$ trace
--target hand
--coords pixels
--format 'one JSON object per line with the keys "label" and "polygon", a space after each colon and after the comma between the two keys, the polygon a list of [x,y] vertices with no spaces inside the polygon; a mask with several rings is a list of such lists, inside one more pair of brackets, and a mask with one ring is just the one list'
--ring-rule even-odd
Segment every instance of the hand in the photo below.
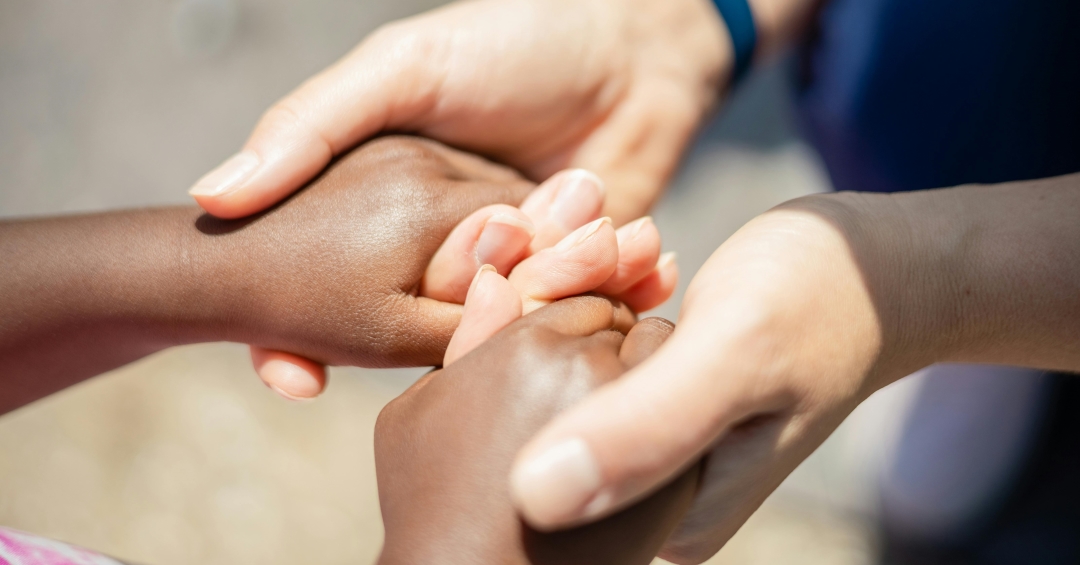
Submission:
{"label": "hand", "polygon": [[653,352],[671,332],[672,324],[655,318],[635,325],[626,337],[611,328],[627,329],[631,322],[625,313],[604,297],[575,297],[547,306],[521,319],[456,363],[426,376],[384,409],[376,425],[375,446],[379,494],[387,536],[379,565],[423,563],[497,563],[509,565],[648,565],[689,504],[696,487],[698,468],[690,469],[645,501],[598,524],[565,532],[542,534],[525,527],[515,513],[505,483],[515,452],[547,421],[593,389],[615,379]]}
{"label": "hand", "polygon": [[[914,307],[913,297],[936,295],[928,290],[934,283],[902,259],[920,249],[898,250],[906,233],[874,218],[860,198],[831,194],[797,201],[755,219],[719,248],[694,279],[683,306],[682,321],[669,342],[624,378],[603,388],[554,420],[521,451],[512,475],[513,494],[529,523],[545,531],[598,518],[637,500],[706,454],[703,484],[692,509],[660,555],[677,563],[701,563],[718,551],[777,485],[830,434],[860,401],[886,383],[941,358],[941,349],[927,337],[944,335],[931,316],[915,324],[915,314],[942,310]],[[583,442],[587,446],[572,457],[558,455]]]}
{"label": "hand", "polygon": [[[267,348],[288,350],[317,361],[367,366],[438,365],[460,317],[461,306],[416,295],[430,263],[454,227],[476,210],[499,203],[517,206],[534,186],[512,171],[429,141],[399,137],[373,140],[343,158],[300,193],[265,214],[239,221],[221,221],[195,208],[170,208],[0,222],[0,298],[0,359],[8,369],[0,411],[11,409],[89,377],[170,346],[207,341],[243,341]],[[510,205],[506,210],[525,216]]]}
{"label": "hand", "polygon": [[457,224],[475,211],[498,202],[517,206],[533,186],[509,170],[429,141],[401,137],[375,140],[347,155],[293,199],[253,220],[223,221],[207,217],[199,222],[203,231],[223,234],[213,239],[221,263],[215,285],[234,285],[239,306],[258,323],[251,343],[263,348],[287,350],[322,363],[368,366],[418,366],[438,364],[459,319],[462,306],[417,295],[428,265]]}
{"label": "hand", "polygon": [[708,0],[481,0],[458,3],[383,27],[344,58],[284,98],[265,114],[242,151],[198,182],[191,193],[208,212],[223,218],[238,218],[268,208],[311,180],[335,156],[383,130],[413,132],[491,157],[518,169],[534,180],[545,179],[561,169],[580,166],[596,172],[609,184],[611,196],[606,213],[619,225],[644,214],[658,196],[703,117],[713,108],[731,69],[731,48],[720,18]]}
{"label": "hand", "polygon": [[[419,286],[418,296],[452,304],[464,303],[471,280],[481,280],[483,290],[491,284],[479,271],[485,264],[490,272],[508,273],[515,289],[513,302],[491,303],[482,309],[480,329],[468,329],[453,341],[443,363],[448,363],[521,315],[559,298],[595,290],[619,299],[637,311],[649,310],[667,300],[675,289],[678,274],[673,254],[661,255],[660,234],[648,216],[614,230],[608,218],[599,219],[604,193],[601,180],[586,171],[576,170],[557,174],[531,193],[519,209],[504,205],[491,205],[476,211],[454,228],[432,259]],[[325,366],[294,354],[252,346],[252,358],[258,374],[268,386],[289,399],[313,398],[322,392],[326,383]]]}

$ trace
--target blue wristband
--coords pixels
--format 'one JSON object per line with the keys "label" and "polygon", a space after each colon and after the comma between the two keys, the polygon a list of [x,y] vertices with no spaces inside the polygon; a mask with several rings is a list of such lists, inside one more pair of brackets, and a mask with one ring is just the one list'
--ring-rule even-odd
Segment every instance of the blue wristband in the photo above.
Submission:
{"label": "blue wristband", "polygon": [[726,25],[734,47],[734,56],[735,60],[732,83],[736,83],[742,80],[750,69],[757,41],[757,35],[753,15],[747,0],[714,0],[722,18]]}

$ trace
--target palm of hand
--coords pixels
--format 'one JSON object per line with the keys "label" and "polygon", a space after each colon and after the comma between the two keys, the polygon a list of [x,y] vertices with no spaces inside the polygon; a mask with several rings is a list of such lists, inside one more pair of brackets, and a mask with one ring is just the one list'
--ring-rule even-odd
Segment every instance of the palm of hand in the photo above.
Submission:
{"label": "palm of hand", "polygon": [[[537,182],[568,166],[591,169],[610,184],[612,196],[605,212],[620,224],[643,214],[658,197],[702,117],[718,99],[725,51],[722,23],[703,0],[627,0],[634,5],[593,0],[482,0],[458,3],[380,28],[347,56],[285,97],[264,115],[246,145],[242,159],[201,179],[192,193],[202,206],[217,217],[236,218],[267,208],[301,186],[333,158],[381,131],[413,132],[491,157],[518,168]],[[257,168],[235,177],[238,163],[257,164]]]}
{"label": "palm of hand", "polygon": [[[704,4],[679,0],[640,14],[593,1],[547,2],[486,0],[459,4],[390,26],[371,40],[372,49],[404,49],[406,66],[419,76],[403,81],[399,95],[419,107],[396,113],[411,117],[403,124],[389,123],[390,127],[415,127],[424,135],[488,155],[518,168],[537,181],[565,168],[580,167],[594,171],[607,181],[613,193],[606,211],[619,225],[646,212],[668,179],[702,117],[717,99],[723,45],[718,23]],[[433,58],[438,64],[420,64],[419,57]]]}

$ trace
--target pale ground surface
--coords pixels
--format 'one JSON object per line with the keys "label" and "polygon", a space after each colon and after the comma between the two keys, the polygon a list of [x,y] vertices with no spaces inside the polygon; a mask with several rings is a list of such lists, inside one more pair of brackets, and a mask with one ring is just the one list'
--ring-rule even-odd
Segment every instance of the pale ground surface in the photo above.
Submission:
{"label": "pale ground surface", "polygon": [[[0,419],[0,524],[71,541],[147,565],[189,564],[368,563],[378,554],[381,536],[372,454],[372,428],[379,409],[421,372],[335,369],[328,394],[317,402],[296,405],[277,399],[257,382],[241,345],[212,344],[165,351]],[[186,202],[185,187],[237,148],[262,110],[293,86],[347,50],[378,23],[438,4],[435,0],[274,1],[92,2],[0,0],[0,217]],[[747,219],[788,198],[827,189],[827,181],[812,153],[792,137],[775,74],[757,79],[731,114],[700,143],[679,181],[656,213],[668,249],[678,250],[685,283],[711,251]],[[876,397],[798,471],[711,563],[861,565],[872,562],[873,476],[912,384]],[[675,319],[677,299],[658,312]]]}

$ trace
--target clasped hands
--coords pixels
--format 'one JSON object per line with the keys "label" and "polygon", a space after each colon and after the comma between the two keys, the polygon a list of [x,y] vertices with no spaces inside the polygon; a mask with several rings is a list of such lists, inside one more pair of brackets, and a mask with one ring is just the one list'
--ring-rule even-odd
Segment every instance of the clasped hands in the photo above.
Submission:
{"label": "clasped hands", "polygon": [[[464,302],[459,321],[441,361],[445,368],[428,374],[382,412],[376,434],[376,459],[387,540],[379,563],[488,562],[528,565],[649,564],[691,504],[698,482],[698,468],[691,469],[635,507],[593,525],[557,533],[542,533],[523,525],[512,505],[508,479],[515,454],[555,414],[642,361],[668,337],[673,326],[654,319],[635,325],[632,311],[653,308],[670,296],[678,276],[672,259],[660,257],[660,235],[647,217],[614,230],[608,218],[598,218],[603,201],[603,185],[593,174],[578,170],[559,173],[527,195],[519,207],[492,203],[466,216],[446,235],[446,221],[412,225],[409,244],[381,254],[387,262],[360,261],[355,267],[385,278],[393,293],[360,294],[359,310],[398,313],[371,323],[379,332],[361,343],[387,342],[355,359],[369,365],[424,363],[432,352],[410,347],[420,337],[438,344],[439,332],[453,327],[454,304]],[[368,225],[363,215],[398,223],[418,216],[431,199],[402,193],[400,187],[425,182],[441,203],[462,198],[473,201],[486,192],[514,203],[523,182],[509,171],[429,141],[410,138],[383,138],[358,148],[292,200],[252,224],[251,229],[293,210],[343,209],[357,216],[349,228]],[[290,399],[319,394],[325,382],[321,364],[293,355],[252,345],[254,363],[267,384]],[[355,271],[339,260],[325,261],[337,248],[317,246],[302,250],[321,258],[298,272],[318,282]],[[376,249],[391,234],[402,233],[389,224],[355,237]],[[521,318],[555,300],[590,291],[619,298],[621,302],[600,296],[571,298]],[[411,264],[419,280],[402,279],[393,267]],[[362,199],[383,205],[347,206],[357,190],[367,194]],[[447,326],[423,327],[429,319],[447,320]],[[221,222],[222,230],[236,229],[236,222]],[[321,224],[347,221],[339,215]],[[369,186],[348,186],[369,179]],[[326,244],[343,244],[332,237]]]}
{"label": "clasped hands", "polygon": [[[560,331],[526,331],[538,344],[513,348],[480,344],[525,314],[553,301],[593,290],[611,296],[641,312],[669,297],[677,277],[673,262],[660,259],[660,235],[646,218],[617,229],[602,217],[603,185],[583,170],[559,173],[536,188],[509,170],[430,141],[391,137],[369,142],[340,160],[298,195],[254,222],[204,220],[205,226],[232,232],[230,258],[261,263],[242,270],[256,274],[251,288],[276,288],[273,294],[253,292],[251,309],[266,317],[252,345],[257,369],[268,384],[291,397],[313,396],[323,389],[321,363],[369,366],[446,365],[446,370],[417,384],[404,399],[427,398],[423,406],[440,406],[454,395],[436,396],[432,383],[466,371],[460,360],[478,346],[480,374],[466,372],[458,381],[462,387],[525,367],[575,367],[575,396],[533,396],[507,389],[498,398],[509,412],[541,410],[545,420],[515,420],[498,411],[486,425],[509,435],[476,454],[498,462],[505,475],[481,474],[503,521],[514,524],[514,507],[538,530],[555,531],[605,518],[616,520],[665,491],[664,512],[649,519],[638,513],[634,527],[652,532],[651,542],[633,546],[646,562],[656,554],[684,564],[703,560],[717,551],[783,478],[869,393],[925,359],[901,359],[884,375],[872,368],[882,353],[878,309],[851,250],[864,226],[842,223],[861,204],[854,199],[819,197],[788,204],[753,221],[721,247],[690,286],[678,335],[652,357],[612,366],[619,349],[609,336],[609,352],[600,366],[573,347],[539,347]],[[418,430],[427,416],[408,399],[395,402],[394,435],[404,443],[427,439],[407,434],[406,413],[416,417]],[[565,339],[588,341],[610,329],[630,330],[630,314],[615,307],[609,323]],[[380,456],[396,460],[394,475],[424,481],[423,465],[406,473],[401,451]],[[683,491],[656,490],[687,473],[695,477]],[[475,498],[481,486],[465,482],[461,496]],[[529,548],[513,545],[497,550],[525,556]],[[806,295],[789,293],[799,287],[826,300],[805,301]],[[639,430],[633,437],[610,428],[622,425]],[[595,437],[565,437],[581,429],[591,429]],[[405,496],[383,506],[418,504]],[[775,336],[802,337],[803,342],[777,342]],[[570,317],[579,311],[564,306],[555,311]],[[603,468],[603,461],[621,461],[621,467]],[[253,246],[266,251],[244,260]],[[823,366],[822,350],[836,350]],[[440,468],[457,473],[447,459]]]}
{"label": "clasped hands", "polygon": [[[524,448],[491,447],[518,456],[507,468],[509,492],[494,505],[512,520],[509,499],[533,527],[549,531],[613,516],[696,468],[700,483],[689,509],[664,543],[661,556],[679,563],[701,563],[717,551],[776,486],[869,394],[899,377],[937,361],[987,362],[1076,371],[1080,364],[1076,342],[1080,177],[892,195],[818,195],[790,202],[751,221],[715,252],[690,283],[677,329],[649,358],[626,363],[611,331],[553,339],[541,311],[518,320],[485,344],[476,345],[521,312],[558,297],[598,288],[642,310],[667,296],[675,265],[656,262],[652,228],[614,230],[655,203],[696,130],[725,92],[734,61],[724,24],[708,0],[469,0],[383,27],[352,52],[270,108],[241,152],[197,183],[192,192],[204,209],[221,218],[245,218],[274,206],[340,159],[299,195],[258,218],[221,223],[188,208],[45,220],[0,222],[0,311],[0,358],[6,366],[3,412],[172,344],[224,340],[252,343],[261,376],[292,396],[311,396],[323,388],[322,363],[375,366],[434,365],[478,347],[390,408],[383,431],[408,418],[442,386],[478,387],[475,378],[454,378],[471,366],[491,375],[513,374],[510,366],[477,366],[480,359],[533,360],[538,350],[525,348],[507,357],[511,334],[544,338],[543,357],[581,361],[562,366],[589,368],[597,360],[614,379],[580,379],[581,390],[601,386],[560,412],[538,432],[523,424],[515,438],[532,437]],[[752,2],[763,54],[798,36],[821,2]],[[411,132],[494,158],[545,184],[525,200],[533,185],[508,170],[425,141],[379,140],[343,157],[355,146],[387,130]],[[609,183],[604,213],[616,222],[589,225],[578,245],[556,243],[602,214],[584,174],[550,175],[571,167],[587,167]],[[607,354],[585,355],[572,342],[606,342]],[[619,277],[636,247],[641,263],[631,276]],[[581,192],[570,207],[558,202],[571,183]],[[561,317],[581,314],[574,302],[554,304]],[[505,416],[477,422],[478,429],[515,420]],[[583,268],[566,273],[552,266],[563,261]],[[667,533],[666,517],[653,532]]]}
{"label": "clasped hands", "polygon": [[[323,363],[369,366],[411,366],[438,365],[449,362],[513,320],[553,300],[593,290],[618,299],[636,311],[651,309],[666,300],[674,290],[678,273],[671,254],[661,258],[659,233],[650,218],[641,218],[616,230],[608,219],[600,217],[605,195],[602,180],[584,170],[560,172],[529,193],[531,185],[512,171],[439,144],[415,138],[393,137],[372,141],[339,161],[292,201],[255,222],[251,229],[275,230],[275,224],[288,223],[291,231],[310,232],[315,247],[294,244],[275,255],[276,271],[293,271],[297,282],[318,281],[322,296],[340,298],[351,307],[343,313],[329,309],[313,296],[296,305],[297,330],[319,316],[311,307],[326,312],[325,325],[357,333],[291,347],[289,354],[269,348],[286,349],[287,326],[268,333],[251,347],[256,368],[267,384],[290,399],[316,396],[326,383]],[[472,309],[484,312],[451,339],[470,286],[477,287]],[[508,278],[508,286],[488,279],[489,270]],[[277,303],[282,297],[265,297]],[[326,217],[314,217],[325,209]]]}
{"label": "clasped hands", "polygon": [[[515,505],[531,525],[548,530],[594,521],[639,502],[704,459],[694,503],[665,543],[660,556],[680,564],[701,563],[717,552],[782,480],[828,436],[861,400],[898,378],[936,362],[990,362],[1072,371],[1080,367],[1076,241],[1080,241],[1080,176],[892,195],[822,194],[787,203],[754,219],[723,244],[694,276],[682,305],[678,328],[654,354],[560,413],[521,449],[508,475]],[[657,201],[695,132],[722,100],[735,63],[726,25],[709,0],[469,0],[381,27],[345,57],[282,99],[265,114],[241,152],[197,183],[191,193],[209,213],[235,219],[265,209],[306,183],[333,159],[380,132],[407,131],[494,158],[541,182],[560,169],[582,166],[609,183],[604,211],[618,226],[645,213]],[[371,321],[296,348],[287,340],[255,343],[331,362],[388,356],[436,364],[462,309],[454,305],[433,306],[413,285],[425,276],[421,260],[383,292],[392,297]],[[750,0],[762,57],[803,36],[823,3],[811,0]],[[474,304],[509,303],[509,312],[475,334],[486,335],[512,317],[524,276],[511,274],[511,285],[486,272],[476,281]],[[279,373],[263,364],[266,379],[284,384],[286,372],[306,395],[319,390],[319,368],[286,356]],[[409,233],[389,229],[398,258],[435,256],[441,235],[416,246]],[[470,205],[421,218],[444,217],[437,231],[444,235],[471,212],[496,201],[475,193]],[[434,336],[410,345],[387,327],[415,330],[441,311]],[[464,271],[450,276],[458,303],[479,263],[464,261]],[[469,310],[498,312],[484,306],[466,307],[462,335],[450,348],[468,349]],[[524,199],[524,184],[499,202],[513,206]],[[525,213],[540,238],[545,219]],[[356,254],[351,258],[380,266],[385,259]],[[298,263],[287,259],[282,270],[291,281]],[[379,342],[404,344],[399,351],[381,351]],[[335,359],[323,345],[354,354]],[[370,270],[354,276],[370,282]],[[582,199],[582,211],[596,202]]]}

